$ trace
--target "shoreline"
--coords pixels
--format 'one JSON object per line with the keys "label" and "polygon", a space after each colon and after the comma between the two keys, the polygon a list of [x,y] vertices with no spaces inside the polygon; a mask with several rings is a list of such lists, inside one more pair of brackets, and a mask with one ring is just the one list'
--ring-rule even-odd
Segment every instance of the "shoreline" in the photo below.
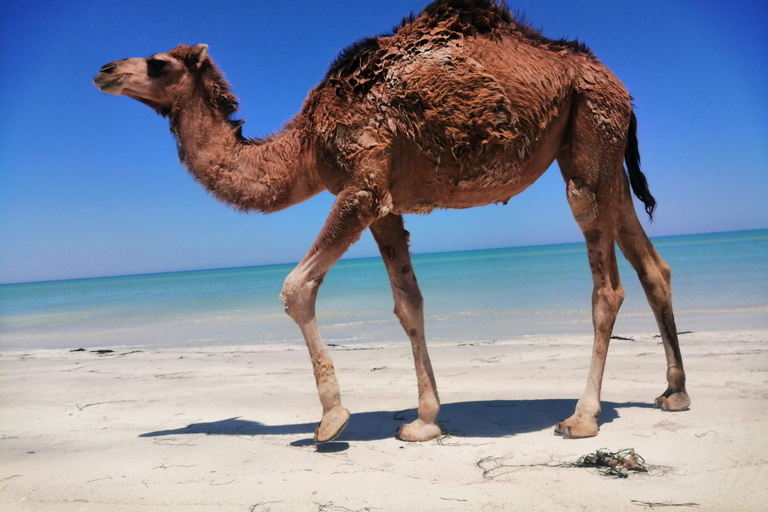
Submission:
{"label": "shoreline", "polygon": [[[271,315],[266,323],[258,315],[245,312],[234,314],[217,314],[209,316],[123,324],[90,325],[29,331],[4,332],[0,334],[0,353],[7,351],[111,348],[172,349],[188,347],[225,346],[304,345],[299,329],[288,316],[283,314]],[[551,336],[577,336],[591,338],[593,334],[590,311],[520,312],[472,312],[465,314],[426,314],[425,323],[428,344],[481,341],[486,339],[499,340],[526,337]],[[359,344],[381,342],[389,344],[408,342],[395,316],[391,314],[375,319],[353,319],[340,323],[330,313],[318,311],[318,321],[320,332],[326,344]],[[768,330],[768,304],[755,306],[727,308],[723,307],[675,311],[679,331],[705,332],[730,331],[735,324],[742,330]],[[649,307],[642,311],[620,311],[613,334],[624,337],[657,330],[656,324]]]}
{"label": "shoreline", "polygon": [[[0,502],[6,511],[228,510],[327,510],[562,510],[587,507],[591,510],[625,510],[644,503],[698,503],[692,510],[760,510],[768,498],[763,482],[768,474],[768,447],[754,436],[768,425],[768,329],[682,333],[681,343],[693,408],[682,413],[664,413],[649,406],[664,387],[664,350],[652,333],[633,334],[634,341],[614,339],[609,353],[604,384],[600,435],[590,439],[564,440],[551,434],[554,423],[570,415],[585,383],[591,348],[590,336],[545,335],[467,342],[432,342],[430,349],[443,405],[439,420],[447,436],[419,445],[394,440],[396,426],[415,417],[416,388],[409,343],[367,342],[329,346],[341,387],[343,404],[353,412],[349,426],[335,442],[317,446],[310,441],[320,410],[308,356],[303,345],[228,345],[117,351],[103,354],[56,349],[0,352],[0,402],[2,406],[0,474]],[[594,470],[554,467],[600,449],[634,448],[653,469],[621,480],[603,477]]]}

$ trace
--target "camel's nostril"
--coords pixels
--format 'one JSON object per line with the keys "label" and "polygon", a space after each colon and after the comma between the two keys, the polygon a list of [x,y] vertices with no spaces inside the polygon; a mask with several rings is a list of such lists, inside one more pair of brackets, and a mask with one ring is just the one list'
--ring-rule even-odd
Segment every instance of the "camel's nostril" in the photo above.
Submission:
{"label": "camel's nostril", "polygon": [[116,67],[115,63],[111,62],[101,67],[100,72],[103,73],[112,73]]}

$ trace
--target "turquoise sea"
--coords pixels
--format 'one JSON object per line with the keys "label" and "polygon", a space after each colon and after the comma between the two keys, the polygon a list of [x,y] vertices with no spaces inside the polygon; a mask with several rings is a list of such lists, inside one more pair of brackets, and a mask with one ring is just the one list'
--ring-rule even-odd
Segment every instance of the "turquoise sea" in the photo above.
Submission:
{"label": "turquoise sea", "polygon": [[[174,347],[224,344],[301,343],[300,331],[284,313],[278,295],[292,264],[242,268],[20,284],[0,285],[0,350],[21,349],[132,346]],[[442,341],[486,340],[535,335],[591,333],[590,301],[592,284],[584,244],[570,244],[413,255],[413,263],[425,300],[427,340]],[[768,328],[768,230],[655,238],[654,244],[673,270],[673,294],[679,330],[731,330]],[[392,313],[391,291],[382,262],[377,258],[341,260],[329,273],[320,292],[316,311],[325,342],[336,343],[407,341]],[[614,334],[656,332],[656,326],[633,270],[620,255],[621,277],[627,293]]]}

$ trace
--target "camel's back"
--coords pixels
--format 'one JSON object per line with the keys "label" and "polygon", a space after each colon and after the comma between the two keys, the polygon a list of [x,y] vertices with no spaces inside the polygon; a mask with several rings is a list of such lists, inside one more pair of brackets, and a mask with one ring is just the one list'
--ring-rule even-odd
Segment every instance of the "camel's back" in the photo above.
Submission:
{"label": "camel's back", "polygon": [[[398,181],[430,182],[445,189],[444,195],[460,184],[466,189],[498,188],[498,194],[481,193],[483,200],[503,200],[529,186],[552,161],[554,154],[532,163],[543,144],[551,154],[559,143],[550,139],[553,127],[562,130],[562,118],[566,116],[581,66],[586,62],[600,63],[580,44],[545,39],[532,29],[516,23],[507,9],[489,0],[446,0],[433,3],[418,17],[406,19],[393,34],[362,40],[343,52],[329,70],[323,82],[310,94],[303,111],[310,118],[325,160],[336,169],[355,169],[357,159],[382,152],[396,162],[399,152],[406,150],[410,159],[420,160],[417,165],[400,162]],[[474,206],[479,202],[472,197],[443,207]],[[427,167],[431,176],[408,177]],[[435,198],[424,198],[426,204]]]}

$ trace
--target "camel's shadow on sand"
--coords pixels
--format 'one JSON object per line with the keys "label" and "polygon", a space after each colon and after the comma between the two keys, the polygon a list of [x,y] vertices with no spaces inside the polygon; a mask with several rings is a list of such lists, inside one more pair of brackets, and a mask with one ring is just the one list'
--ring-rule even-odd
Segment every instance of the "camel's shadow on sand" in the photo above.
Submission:
{"label": "camel's shadow on sand", "polygon": [[[576,399],[540,399],[536,400],[496,400],[463,402],[442,404],[439,418],[439,422],[444,432],[456,437],[501,437],[553,428],[556,423],[570,416],[575,408]],[[268,425],[236,417],[218,421],[192,424],[182,428],[144,433],[139,437],[152,437],[191,434],[254,436],[265,435],[289,435],[306,434],[308,438],[290,443],[295,446],[309,445],[317,424],[309,423],[278,425]],[[334,445],[339,449],[345,449],[343,441],[366,441],[393,438],[400,424],[411,421],[417,417],[416,408],[403,411],[383,411],[352,413],[346,429],[336,441],[340,442],[326,444],[330,450]],[[601,425],[610,422],[619,417],[618,410],[622,408],[652,408],[651,404],[631,402],[627,403],[602,402]]]}

